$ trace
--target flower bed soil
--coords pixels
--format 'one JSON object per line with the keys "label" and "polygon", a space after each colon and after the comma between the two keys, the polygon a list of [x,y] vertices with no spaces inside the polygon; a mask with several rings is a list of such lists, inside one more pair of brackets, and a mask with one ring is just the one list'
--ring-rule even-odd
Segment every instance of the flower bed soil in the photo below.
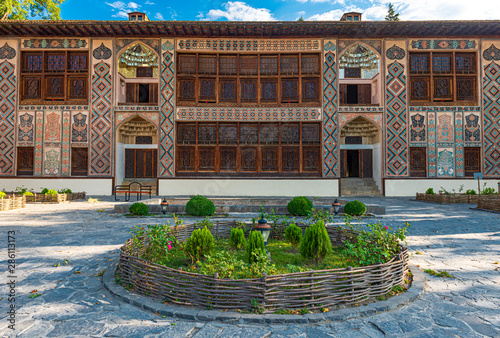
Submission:
{"label": "flower bed soil", "polygon": [[416,193],[416,200],[423,201],[438,203],[466,203],[473,204],[477,203],[478,199],[478,195],[454,194],[446,195],[434,194]]}

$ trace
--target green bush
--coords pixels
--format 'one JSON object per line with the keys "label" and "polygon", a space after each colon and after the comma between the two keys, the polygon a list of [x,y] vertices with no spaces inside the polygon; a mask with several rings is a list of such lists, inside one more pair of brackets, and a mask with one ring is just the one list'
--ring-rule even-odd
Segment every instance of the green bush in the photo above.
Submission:
{"label": "green bush", "polygon": [[434,195],[435,195],[433,188],[428,188],[425,193],[425,194]]}
{"label": "green bush", "polygon": [[246,243],[243,229],[237,228],[232,228],[231,231],[229,241],[231,248],[235,249],[239,249],[245,246],[245,242]]}
{"label": "green bush", "polygon": [[194,216],[212,216],[215,212],[215,206],[212,201],[205,197],[200,195],[196,195],[191,198],[186,205],[186,214]]}
{"label": "green bush", "polygon": [[0,198],[4,198],[6,195],[6,193],[2,191],[0,191]]}
{"label": "green bush", "polygon": [[72,190],[68,188],[63,188],[57,191],[59,192],[57,193],[62,194],[71,194],[72,192]]}
{"label": "green bush", "polygon": [[291,225],[287,227],[285,231],[285,238],[287,242],[291,244],[293,249],[295,249],[300,245],[302,238],[302,229],[294,224],[289,224]]}
{"label": "green bush", "polygon": [[52,195],[57,195],[58,192],[54,189],[52,189],[48,190],[45,194]]}
{"label": "green bush", "polygon": [[309,216],[312,212],[313,208],[313,204],[307,197],[299,196],[294,198],[288,203],[287,208],[288,211],[291,215],[296,216]]}
{"label": "green bush", "polygon": [[467,189],[465,193],[467,195],[477,195],[477,192],[473,189]]}
{"label": "green bush", "polygon": [[33,196],[33,193],[29,191],[25,191],[22,195],[29,196]]}
{"label": "green bush", "polygon": [[481,193],[481,194],[486,195],[493,195],[497,193],[494,188],[489,187],[485,187],[487,188],[484,188],[482,192]]}
{"label": "green bush", "polygon": [[364,215],[366,213],[367,209],[364,203],[363,203],[359,201],[355,200],[347,203],[344,207],[344,213],[349,215],[358,216]]}
{"label": "green bush", "polygon": [[300,247],[300,252],[303,257],[308,258],[314,259],[318,263],[327,255],[332,252],[332,245],[324,224],[321,220],[317,222],[312,224],[306,229],[305,234],[301,242]]}
{"label": "green bush", "polygon": [[212,229],[213,227],[213,223],[208,216],[204,219],[199,221],[197,221],[194,223],[195,227],[195,229],[201,229],[205,227],[209,228],[207,229]]}
{"label": "green bush", "polygon": [[135,202],[137,203],[133,203],[129,208],[129,211],[130,215],[143,216],[145,216],[149,214],[149,208],[146,204],[138,202]]}
{"label": "green bush", "polygon": [[186,241],[184,246],[184,250],[191,258],[193,264],[211,253],[215,246],[215,241],[212,234],[206,226],[202,229],[198,229],[193,231],[190,236]]}
{"label": "green bush", "polygon": [[250,233],[248,240],[246,254],[247,252],[248,261],[250,264],[258,262],[260,256],[266,255],[264,243],[264,239],[260,231],[255,230]]}
{"label": "green bush", "polygon": [[41,194],[47,194],[49,190],[48,188],[43,188],[41,192]]}

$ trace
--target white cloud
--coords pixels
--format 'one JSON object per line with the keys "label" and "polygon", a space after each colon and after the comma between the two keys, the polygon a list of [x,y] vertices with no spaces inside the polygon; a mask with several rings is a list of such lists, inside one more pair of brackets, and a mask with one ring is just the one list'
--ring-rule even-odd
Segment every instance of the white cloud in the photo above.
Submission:
{"label": "white cloud", "polygon": [[230,1],[224,4],[225,10],[213,9],[208,12],[205,17],[201,12],[197,17],[203,20],[216,20],[222,18],[224,18],[230,21],[272,21],[276,20],[271,13],[269,9],[263,8],[255,8],[248,5],[246,3],[237,1],[233,2]]}
{"label": "white cloud", "polygon": [[155,14],[154,18],[158,20],[164,20],[164,18],[162,14],[158,12],[158,13]]}
{"label": "white cloud", "polygon": [[126,3],[121,1],[114,1],[116,2],[110,3],[106,2],[106,4],[112,7],[112,12],[117,12],[111,16],[114,17],[128,18],[128,13],[131,12],[138,11],[141,6],[141,5],[138,4],[134,2],[130,2]]}
{"label": "white cloud", "polygon": [[308,18],[307,21],[336,21],[340,20],[340,19],[345,11],[344,11],[340,9],[335,9],[337,10],[331,10],[331,11],[320,14],[316,14]]}
{"label": "white cloud", "polygon": [[145,5],[153,5],[156,3],[148,1],[147,1],[146,0]]}

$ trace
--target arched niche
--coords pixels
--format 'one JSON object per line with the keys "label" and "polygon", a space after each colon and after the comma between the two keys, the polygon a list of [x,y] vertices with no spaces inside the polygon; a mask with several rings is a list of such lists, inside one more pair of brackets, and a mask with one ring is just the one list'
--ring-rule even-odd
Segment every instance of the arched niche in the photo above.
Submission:
{"label": "arched niche", "polygon": [[118,71],[117,82],[118,80],[117,91],[117,100],[120,105],[158,105],[159,58],[158,54],[152,49],[141,42],[136,42],[129,45],[117,56]]}
{"label": "arched niche", "polygon": [[378,125],[372,121],[362,116],[359,116],[349,121],[341,128],[340,135],[340,144],[375,144],[381,142],[381,131]]}
{"label": "arched niche", "polygon": [[368,106],[373,105],[380,106],[382,95],[382,88],[380,72],[380,57],[378,53],[363,43],[359,42],[354,44],[342,52],[339,56],[339,91],[340,105],[363,105]]}
{"label": "arched niche", "polygon": [[149,121],[138,115],[136,115],[120,124],[117,133],[118,143],[130,145],[141,144],[150,144],[154,145],[158,144],[158,133],[157,129],[155,125]]}

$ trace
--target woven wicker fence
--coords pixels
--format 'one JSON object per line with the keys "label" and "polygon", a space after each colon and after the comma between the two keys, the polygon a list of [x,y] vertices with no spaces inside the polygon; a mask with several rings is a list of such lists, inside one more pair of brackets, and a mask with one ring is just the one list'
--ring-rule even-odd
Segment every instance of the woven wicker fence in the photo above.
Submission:
{"label": "woven wicker fence", "polygon": [[5,211],[17,209],[21,208],[25,208],[26,200],[25,196],[22,196],[8,195],[3,198],[0,198],[0,211]]}
{"label": "woven wicker fence", "polygon": [[[250,279],[226,279],[174,269],[153,263],[136,257],[129,249],[130,240],[120,250],[120,269],[122,283],[130,284],[140,293],[153,295],[172,303],[183,305],[191,305],[204,308],[210,307],[223,310],[250,309],[255,301],[267,312],[273,312],[278,309],[299,309],[304,308],[315,309],[340,305],[354,305],[370,298],[386,294],[395,286],[403,283],[405,275],[408,271],[408,254],[406,248],[402,248],[401,252],[387,263],[355,268],[335,269],[266,276]],[[228,237],[232,228],[238,225],[234,222],[220,222],[215,224],[211,231],[214,236]],[[327,230],[333,245],[337,246],[342,244],[347,234],[337,227],[328,226]],[[182,241],[194,230],[194,225],[187,225],[171,230]],[[307,227],[302,223],[301,228]]]}
{"label": "woven wicker fence", "polygon": [[[85,199],[86,195],[86,192],[77,192],[79,193],[61,194],[45,194],[35,193],[31,196],[24,195],[26,203],[35,203],[39,202],[50,203],[61,203],[66,201],[70,201],[80,199]],[[16,196],[20,196],[22,195],[16,194]],[[16,193],[8,193],[10,194],[14,194]]]}
{"label": "woven wicker fence", "polygon": [[496,211],[500,212],[500,195],[480,195],[482,196],[478,199],[477,206],[478,209],[484,209],[489,210]]}
{"label": "woven wicker fence", "polygon": [[416,193],[416,200],[426,201],[438,203],[469,203],[473,204],[477,203],[478,199],[478,195],[454,194],[448,195],[444,195],[434,194],[436,195],[421,193]]}

